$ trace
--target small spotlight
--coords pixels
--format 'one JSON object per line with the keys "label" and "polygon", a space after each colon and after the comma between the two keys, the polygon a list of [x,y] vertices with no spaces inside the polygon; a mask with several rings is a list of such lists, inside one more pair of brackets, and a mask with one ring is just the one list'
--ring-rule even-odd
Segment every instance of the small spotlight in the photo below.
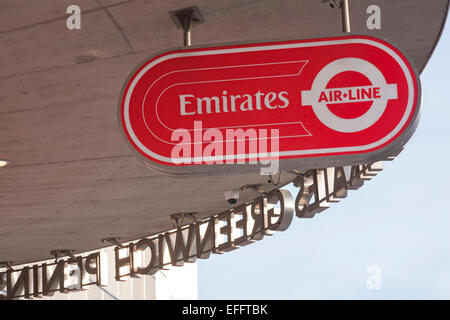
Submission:
{"label": "small spotlight", "polygon": [[0,160],[0,168],[3,167],[8,166],[6,165],[10,164],[10,161],[8,160]]}

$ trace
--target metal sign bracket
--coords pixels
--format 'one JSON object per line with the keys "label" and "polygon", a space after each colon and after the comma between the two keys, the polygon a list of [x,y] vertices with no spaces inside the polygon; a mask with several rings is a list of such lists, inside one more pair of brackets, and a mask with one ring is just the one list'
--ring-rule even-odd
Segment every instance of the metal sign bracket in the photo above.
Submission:
{"label": "metal sign bracket", "polygon": [[185,217],[193,221],[193,222],[197,222],[200,221],[198,217],[196,216],[197,214],[197,212],[193,212],[189,213],[177,213],[170,215],[170,219],[175,221],[175,227],[179,227],[182,226],[183,221]]}
{"label": "metal sign bracket", "polygon": [[55,257],[55,262],[58,262],[58,258],[65,256],[67,256],[71,258],[72,259],[76,259],[76,258],[73,253],[76,251],[72,249],[54,249],[56,250],[51,250],[50,253],[52,255]]}
{"label": "metal sign bracket", "polygon": [[349,8],[348,0],[322,0],[322,3],[327,3],[329,4],[331,8],[337,8],[341,10],[342,28],[343,32],[346,33],[350,33],[351,31],[350,25]]}
{"label": "metal sign bracket", "polygon": [[120,237],[110,237],[102,239],[101,238],[101,242],[104,243],[109,243],[115,245],[120,248],[124,248],[125,246],[120,242],[119,241]]}
{"label": "metal sign bracket", "polygon": [[0,263],[0,267],[4,267],[8,269],[9,270],[14,271],[14,268],[10,265],[14,262],[10,261],[1,261]]}
{"label": "metal sign bracket", "polygon": [[174,10],[169,12],[171,17],[178,29],[183,29],[184,46],[191,46],[191,29],[192,25],[204,23],[204,19],[197,6],[193,6],[185,8]]}

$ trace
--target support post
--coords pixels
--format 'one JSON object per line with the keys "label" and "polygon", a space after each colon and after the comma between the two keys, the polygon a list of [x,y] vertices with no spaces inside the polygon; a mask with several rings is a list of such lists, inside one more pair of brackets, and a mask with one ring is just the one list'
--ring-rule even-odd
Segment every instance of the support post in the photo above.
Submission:
{"label": "support post", "polygon": [[326,3],[332,8],[339,8],[341,11],[342,31],[345,33],[350,33],[351,31],[350,25],[349,6],[348,0],[322,0],[322,3]]}
{"label": "support post", "polygon": [[197,6],[194,6],[186,8],[170,11],[169,13],[172,19],[177,27],[178,28],[183,30],[183,46],[191,46],[191,31],[192,25],[197,24],[204,23],[204,20]]}
{"label": "support post", "polygon": [[341,0],[341,4],[340,6],[342,18],[342,22],[343,32],[346,33],[350,33],[351,31],[350,24],[349,9],[348,0]]}

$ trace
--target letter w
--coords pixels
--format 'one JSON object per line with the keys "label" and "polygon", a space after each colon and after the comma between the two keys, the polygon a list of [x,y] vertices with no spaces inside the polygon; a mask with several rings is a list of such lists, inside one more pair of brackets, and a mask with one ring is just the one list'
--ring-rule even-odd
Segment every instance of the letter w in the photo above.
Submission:
{"label": "letter w", "polygon": [[[182,266],[186,262],[196,262],[196,246],[194,242],[196,238],[195,234],[197,231],[195,225],[190,225],[189,228],[182,229],[179,227],[175,233],[171,234],[167,233],[165,237],[172,265],[175,266]],[[173,235],[175,235],[175,245],[172,244]],[[187,241],[185,241],[185,236],[187,233]]]}

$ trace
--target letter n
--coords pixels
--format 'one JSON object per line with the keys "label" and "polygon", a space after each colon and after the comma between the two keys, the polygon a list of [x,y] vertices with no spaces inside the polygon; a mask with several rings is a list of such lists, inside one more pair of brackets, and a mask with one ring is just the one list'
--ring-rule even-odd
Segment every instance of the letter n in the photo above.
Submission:
{"label": "letter n", "polygon": [[30,297],[29,280],[29,269],[28,267],[24,267],[21,272],[16,281],[14,285],[12,283],[12,273],[17,271],[8,270],[6,274],[7,274],[7,299],[12,299],[19,296],[17,294],[23,290],[25,299]]}
{"label": "letter n", "polygon": [[47,263],[42,264],[42,281],[43,295],[53,295],[59,284],[59,290],[62,294],[64,291],[64,270],[65,262],[61,261],[57,263],[56,262],[56,266],[50,278],[48,278],[47,269]]}

